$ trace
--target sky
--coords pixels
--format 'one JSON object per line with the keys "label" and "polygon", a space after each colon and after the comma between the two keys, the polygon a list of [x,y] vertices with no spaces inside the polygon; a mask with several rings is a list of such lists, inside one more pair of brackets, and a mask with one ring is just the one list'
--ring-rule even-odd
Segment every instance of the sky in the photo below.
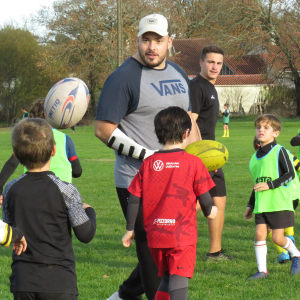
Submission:
{"label": "sky", "polygon": [[14,20],[13,25],[17,24],[22,27],[24,23],[23,19],[29,19],[31,14],[33,14],[43,6],[52,6],[53,0],[1,0],[0,7],[0,26],[2,26],[6,23],[10,23],[11,20]]}

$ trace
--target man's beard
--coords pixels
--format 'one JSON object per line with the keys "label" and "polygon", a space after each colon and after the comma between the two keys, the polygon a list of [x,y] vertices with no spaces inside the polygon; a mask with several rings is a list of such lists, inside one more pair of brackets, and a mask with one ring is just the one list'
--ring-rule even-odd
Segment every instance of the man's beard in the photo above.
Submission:
{"label": "man's beard", "polygon": [[153,62],[152,64],[151,62],[149,63],[146,59],[146,58],[145,54],[142,53],[140,49],[138,49],[139,55],[141,59],[145,65],[146,66],[150,68],[154,68],[158,66],[165,60],[166,56],[161,57],[157,57],[159,58],[159,61],[155,63]]}

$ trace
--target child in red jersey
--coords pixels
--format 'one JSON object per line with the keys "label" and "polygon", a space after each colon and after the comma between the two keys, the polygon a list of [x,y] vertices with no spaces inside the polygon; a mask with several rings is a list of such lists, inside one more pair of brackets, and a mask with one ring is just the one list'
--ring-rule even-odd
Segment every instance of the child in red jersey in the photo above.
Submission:
{"label": "child in red jersey", "polygon": [[199,157],[188,154],[184,150],[189,143],[189,135],[191,128],[191,121],[189,115],[182,109],[178,107],[170,107],[159,112],[156,116],[154,121],[156,134],[159,141],[163,146],[162,150],[155,153],[144,161],[129,188],[130,194],[127,215],[127,230],[122,240],[124,246],[129,248],[134,237],[134,226],[139,206],[143,204],[143,220],[149,247],[162,279],[154,300],[183,300],[188,298],[188,281],[193,275],[195,265],[197,236],[197,225],[196,206],[200,204],[205,217],[212,219],[217,215],[217,207],[214,206],[208,191],[215,186],[206,168]]}

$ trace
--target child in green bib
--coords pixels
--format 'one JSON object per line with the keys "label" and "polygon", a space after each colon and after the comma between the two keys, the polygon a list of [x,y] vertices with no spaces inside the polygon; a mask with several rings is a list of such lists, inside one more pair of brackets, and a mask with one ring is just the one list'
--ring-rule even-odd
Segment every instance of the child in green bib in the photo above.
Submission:
{"label": "child in green bib", "polygon": [[274,243],[286,249],[292,259],[291,274],[294,275],[300,272],[300,253],[293,242],[289,237],[284,236],[284,229],[290,227],[294,227],[294,213],[293,200],[297,199],[299,194],[299,183],[295,175],[295,171],[292,162],[292,158],[285,148],[276,143],[275,138],[280,134],[281,128],[281,123],[274,115],[266,114],[258,117],[255,122],[256,130],[256,138],[260,145],[259,149],[252,157],[249,165],[250,171],[255,183],[253,191],[244,215],[245,219],[250,219],[253,212],[255,215],[256,231],[255,236],[255,250],[258,268],[258,272],[254,275],[248,278],[248,280],[260,279],[268,276],[266,261],[267,250],[266,239],[268,232],[268,226],[272,231],[272,239]]}
{"label": "child in green bib", "polygon": [[[272,229],[271,231],[269,227],[268,230],[268,237],[270,241],[278,253],[278,257],[276,259],[275,263],[283,264],[289,262],[290,260],[290,256],[287,250],[283,249],[283,248],[273,242],[272,235]],[[300,170],[300,162],[297,157],[296,157],[292,154],[291,153],[292,159],[291,161],[294,167],[296,172],[295,173],[297,178]],[[294,233],[294,227],[289,227],[284,229],[284,235],[290,238],[295,244]],[[255,136],[253,143],[253,144],[255,151],[259,150],[260,146],[260,145]],[[299,199],[295,199],[293,202],[293,207],[295,211],[298,205]]]}
{"label": "child in green bib", "polygon": [[223,118],[223,125],[224,133],[222,137],[229,137],[229,127],[228,129],[229,117],[230,112],[229,109],[229,104],[225,103],[224,106],[224,111],[222,112]]}

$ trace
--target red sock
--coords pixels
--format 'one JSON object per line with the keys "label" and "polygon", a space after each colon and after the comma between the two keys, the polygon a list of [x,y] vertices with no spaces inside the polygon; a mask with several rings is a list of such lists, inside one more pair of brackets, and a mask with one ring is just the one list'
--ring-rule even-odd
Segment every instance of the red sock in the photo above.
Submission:
{"label": "red sock", "polygon": [[169,293],[168,293],[161,291],[157,291],[155,297],[155,299],[153,300],[170,300],[170,296]]}

